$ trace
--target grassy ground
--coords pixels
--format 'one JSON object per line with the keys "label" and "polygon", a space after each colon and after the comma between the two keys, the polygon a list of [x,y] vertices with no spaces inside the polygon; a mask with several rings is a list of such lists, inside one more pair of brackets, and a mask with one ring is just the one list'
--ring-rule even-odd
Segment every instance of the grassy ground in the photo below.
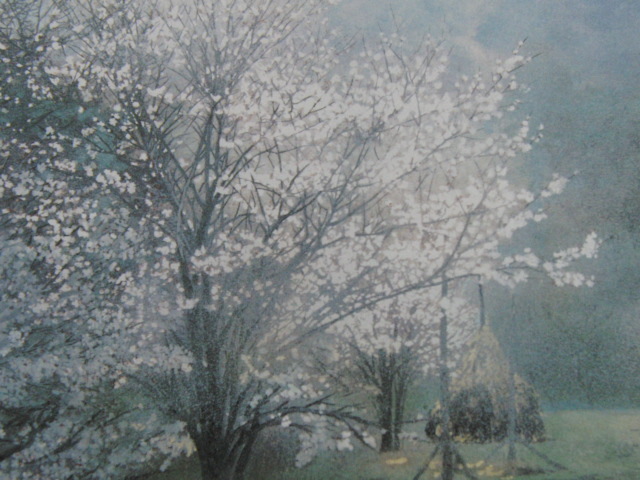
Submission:
{"label": "grassy ground", "polygon": [[[517,449],[519,467],[529,470],[527,474],[509,475],[505,470],[506,448],[501,448],[497,445],[462,445],[460,451],[475,474],[480,478],[508,478],[517,480],[640,480],[640,410],[573,410],[546,414],[544,418],[549,440],[535,445],[535,450],[567,468],[563,470],[558,470],[521,445]],[[329,453],[323,454],[303,469],[283,468],[280,461],[278,468],[268,462],[258,459],[247,480],[411,480],[422,465],[434,446],[425,442],[405,446],[401,452],[381,455],[364,449],[351,452]],[[186,461],[165,474],[153,476],[151,480],[199,480],[196,463]],[[426,480],[439,479],[439,466],[437,462],[420,478]],[[465,478],[461,473],[455,478]]]}

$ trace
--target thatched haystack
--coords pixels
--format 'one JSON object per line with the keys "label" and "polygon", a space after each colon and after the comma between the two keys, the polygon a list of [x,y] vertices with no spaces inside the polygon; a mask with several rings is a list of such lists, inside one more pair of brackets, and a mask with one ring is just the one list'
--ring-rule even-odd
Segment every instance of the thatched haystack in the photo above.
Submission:
{"label": "thatched haystack", "polygon": [[[515,433],[523,440],[530,442],[541,441],[544,436],[544,425],[541,418],[538,398],[534,388],[518,375],[514,375],[512,381],[510,365],[497,340],[489,328],[485,325],[471,342],[469,351],[464,355],[460,369],[455,372],[451,383],[450,396],[450,432],[458,442],[487,442],[504,440],[508,434],[509,407],[515,402]],[[441,406],[439,402],[429,413],[426,430],[427,437],[436,440],[441,432]]]}

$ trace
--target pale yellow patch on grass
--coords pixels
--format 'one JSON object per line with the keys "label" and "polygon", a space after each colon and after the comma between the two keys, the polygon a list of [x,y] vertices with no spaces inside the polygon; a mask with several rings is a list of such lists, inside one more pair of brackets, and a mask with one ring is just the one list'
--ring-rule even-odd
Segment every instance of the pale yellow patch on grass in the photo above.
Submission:
{"label": "pale yellow patch on grass", "polygon": [[407,457],[400,457],[398,458],[392,458],[385,460],[385,464],[388,465],[392,466],[397,465],[403,465],[409,462]]}

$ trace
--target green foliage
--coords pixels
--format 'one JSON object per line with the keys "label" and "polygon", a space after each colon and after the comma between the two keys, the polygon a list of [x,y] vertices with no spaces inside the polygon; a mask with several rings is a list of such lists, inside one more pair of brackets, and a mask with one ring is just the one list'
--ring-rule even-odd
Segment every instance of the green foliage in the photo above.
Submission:
{"label": "green foliage", "polygon": [[567,289],[555,290],[552,286],[531,285],[525,290],[515,292],[515,300],[510,300],[511,294],[494,295],[494,301],[505,306],[514,305],[492,315],[492,325],[514,367],[534,385],[546,405],[572,407],[580,406],[629,407],[636,405],[640,397],[640,382],[636,373],[640,355],[638,340],[640,333],[635,313],[625,310],[630,308],[629,302],[621,301],[614,306],[602,297],[615,298],[618,293],[597,283],[595,290],[580,293]]}

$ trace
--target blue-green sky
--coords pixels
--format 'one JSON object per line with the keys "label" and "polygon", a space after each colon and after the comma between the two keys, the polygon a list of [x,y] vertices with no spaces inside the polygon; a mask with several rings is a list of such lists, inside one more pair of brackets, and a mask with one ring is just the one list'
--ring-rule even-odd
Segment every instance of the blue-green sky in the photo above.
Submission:
{"label": "blue-green sky", "polygon": [[628,85],[637,81],[640,73],[640,3],[634,0],[375,0],[344,0],[335,11],[345,29],[373,31],[379,28],[388,29],[392,26],[392,13],[409,37],[426,32],[438,37],[442,36],[455,46],[457,51],[480,63],[505,55],[521,40],[526,38],[532,51],[543,53],[544,57],[540,62],[562,66],[575,74],[580,84],[607,85]]}

